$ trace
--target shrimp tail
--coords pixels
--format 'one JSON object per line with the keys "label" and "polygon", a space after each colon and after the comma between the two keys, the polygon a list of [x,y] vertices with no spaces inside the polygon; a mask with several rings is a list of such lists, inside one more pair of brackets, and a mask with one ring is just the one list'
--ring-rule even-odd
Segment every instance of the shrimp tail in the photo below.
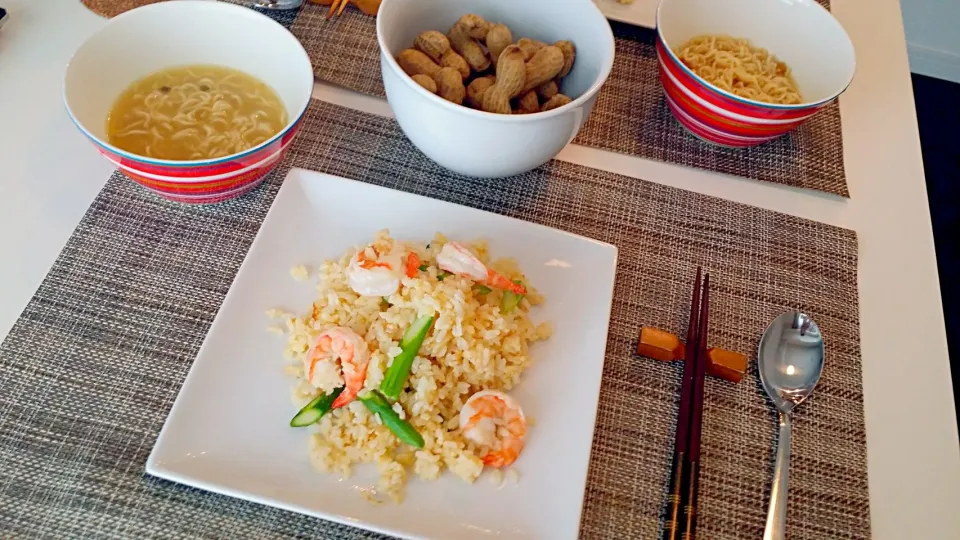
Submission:
{"label": "shrimp tail", "polygon": [[523,449],[524,445],[522,439],[511,438],[504,441],[503,446],[499,451],[487,453],[481,460],[485,465],[496,468],[509,466],[514,463]]}
{"label": "shrimp tail", "polygon": [[492,287],[511,291],[519,295],[525,295],[527,292],[524,286],[511,281],[501,274],[498,273],[491,269],[488,270],[486,283]]}
{"label": "shrimp tail", "polygon": [[482,458],[482,462],[487,466],[498,468],[504,466],[505,459],[500,454],[494,453],[489,453]]}
{"label": "shrimp tail", "polygon": [[358,394],[358,388],[353,388],[345,387],[343,391],[334,401],[331,406],[331,408],[339,408],[347,405],[355,399]]}
{"label": "shrimp tail", "polygon": [[343,391],[332,404],[332,408],[338,408],[346,405],[353,401],[359,393],[363,385],[366,375],[369,360],[365,360],[351,368],[344,366],[344,374],[345,386]]}

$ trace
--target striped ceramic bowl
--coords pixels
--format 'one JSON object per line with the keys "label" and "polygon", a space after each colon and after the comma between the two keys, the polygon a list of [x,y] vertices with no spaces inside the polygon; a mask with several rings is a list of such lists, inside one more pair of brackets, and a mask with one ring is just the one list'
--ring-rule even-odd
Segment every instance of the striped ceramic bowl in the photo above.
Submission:
{"label": "striped ceramic bowl", "polygon": [[[134,9],[112,19],[80,47],[68,64],[63,86],[63,96],[68,113],[81,132],[91,140],[102,155],[115,164],[127,177],[164,198],[186,203],[214,203],[238,196],[255,188],[280,161],[290,145],[309,102],[313,86],[313,74],[309,58],[299,42],[281,25],[251,9],[223,2],[169,1]],[[177,161],[150,158],[129,153],[107,143],[106,118],[114,100],[127,85],[148,74],[168,66],[215,64],[239,69],[257,77],[272,87],[284,102],[290,120],[283,130],[271,139],[244,152],[216,159]]]}
{"label": "striped ceramic bowl", "polygon": [[[695,136],[712,143],[734,147],[754,146],[777,138],[798,126],[837,98],[849,85],[855,70],[855,59],[852,43],[839,22],[814,0],[661,0],[657,13],[657,49],[660,76],[668,106],[678,121]],[[706,82],[681,62],[673,51],[691,38],[704,34],[733,36],[750,40],[753,45],[766,48],[791,68],[804,102],[796,105],[777,105],[742,98]]]}

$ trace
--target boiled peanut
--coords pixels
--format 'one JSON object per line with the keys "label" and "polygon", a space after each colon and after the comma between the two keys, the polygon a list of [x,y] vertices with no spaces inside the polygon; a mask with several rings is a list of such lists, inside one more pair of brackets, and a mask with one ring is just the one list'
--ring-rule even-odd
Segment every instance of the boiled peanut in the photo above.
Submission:
{"label": "boiled peanut", "polygon": [[460,55],[451,49],[444,54],[441,60],[441,67],[449,67],[457,70],[460,74],[463,80],[467,79],[470,75],[471,71],[470,67],[466,60]]}
{"label": "boiled peanut", "polygon": [[564,59],[563,52],[557,46],[546,46],[537,51],[531,59],[526,64],[526,81],[522,89],[524,91],[536,88],[542,84],[555,78],[564,66]]}
{"label": "boiled peanut", "polygon": [[523,52],[517,45],[511,45],[503,50],[499,58],[497,68],[496,83],[483,93],[482,106],[483,111],[505,114],[513,114],[510,105],[510,99],[518,95],[522,89],[526,78],[526,68],[523,58]]}
{"label": "boiled peanut", "polygon": [[405,49],[397,56],[397,61],[402,69],[409,75],[424,74],[433,78],[440,69],[440,67],[424,53],[415,49]]}
{"label": "boiled peanut", "polygon": [[513,43],[512,33],[508,27],[502,24],[496,24],[491,27],[485,39],[485,43],[494,66],[496,66],[499,56],[506,47]]}
{"label": "boiled peanut", "polygon": [[437,87],[436,83],[433,78],[427,75],[423,74],[416,74],[412,76],[413,80],[426,89],[432,93],[437,94]]}
{"label": "boiled peanut", "polygon": [[488,75],[473,80],[468,86],[466,90],[466,98],[468,103],[473,107],[479,109],[482,107],[482,96],[485,91],[496,83],[496,76]]}
{"label": "boiled peanut", "polygon": [[474,14],[466,14],[459,19],[456,24],[461,26],[469,37],[479,40],[485,40],[488,33],[492,25],[481,16]]}
{"label": "boiled peanut", "polygon": [[573,67],[576,55],[574,44],[570,41],[566,40],[558,41],[554,44],[563,53],[564,61],[563,67],[556,77],[561,78],[567,76]]}
{"label": "boiled peanut", "polygon": [[436,83],[437,93],[440,97],[456,104],[461,105],[465,96],[465,89],[462,76],[455,68],[445,67],[439,70],[434,79]]}
{"label": "boiled peanut", "polygon": [[530,90],[520,95],[517,106],[515,110],[515,114],[530,114],[540,112],[540,104],[536,93],[534,90]]}
{"label": "boiled peanut", "polygon": [[557,94],[542,105],[541,110],[543,112],[563,106],[571,102],[573,100],[567,96],[563,94]]}
{"label": "boiled peanut", "polygon": [[468,35],[465,29],[458,23],[451,28],[447,36],[453,49],[462,56],[473,70],[478,72],[486,70],[490,66],[490,62],[479,43]]}
{"label": "boiled peanut", "polygon": [[441,63],[443,57],[446,52],[450,50],[450,43],[447,37],[441,32],[433,30],[429,30],[423,32],[416,37],[414,43],[414,48],[422,52],[431,58],[436,63]]}
{"label": "boiled peanut", "polygon": [[[504,114],[522,114],[550,110],[571,102],[571,98],[560,93],[560,79],[570,73],[576,58],[575,45],[569,40],[558,41],[552,45],[530,38],[522,38],[514,45],[511,29],[502,23],[492,24],[476,13],[461,16],[445,35],[437,30],[424,31],[415,38],[413,48],[404,50],[398,55],[397,60],[403,70],[424,88],[454,103],[467,105],[489,112]],[[497,75],[481,75],[493,65]],[[380,0],[361,0],[375,2]]]}
{"label": "boiled peanut", "polygon": [[549,100],[554,96],[559,93],[559,87],[556,79],[542,84],[538,86],[536,90],[540,97],[545,101]]}
{"label": "boiled peanut", "polygon": [[537,51],[546,46],[546,43],[528,38],[521,38],[516,44],[523,50],[525,61],[529,61]]}

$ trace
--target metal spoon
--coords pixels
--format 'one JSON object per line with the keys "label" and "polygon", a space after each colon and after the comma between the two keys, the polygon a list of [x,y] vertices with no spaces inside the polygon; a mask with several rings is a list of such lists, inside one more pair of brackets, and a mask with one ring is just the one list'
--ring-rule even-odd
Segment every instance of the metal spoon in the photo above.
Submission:
{"label": "metal spoon", "polygon": [[758,354],[758,366],[763,387],[779,411],[779,439],[767,518],[763,540],[784,540],[785,528],[792,426],[791,417],[793,409],[812,393],[821,375],[824,362],[824,343],[817,324],[807,315],[797,312],[786,312],[777,317],[770,325],[761,338]]}

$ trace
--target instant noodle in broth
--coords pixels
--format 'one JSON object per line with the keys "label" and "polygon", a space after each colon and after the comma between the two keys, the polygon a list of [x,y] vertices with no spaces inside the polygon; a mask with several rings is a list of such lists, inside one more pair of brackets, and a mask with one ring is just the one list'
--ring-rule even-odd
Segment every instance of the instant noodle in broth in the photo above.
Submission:
{"label": "instant noodle in broth", "polygon": [[223,157],[250,149],[270,139],[284,128],[289,119],[284,105],[273,89],[255,77],[238,70],[220,66],[198,65],[167,68],[151,74],[133,83],[123,91],[112,106],[107,119],[107,135],[109,143],[132,154],[167,160],[195,160]]}

